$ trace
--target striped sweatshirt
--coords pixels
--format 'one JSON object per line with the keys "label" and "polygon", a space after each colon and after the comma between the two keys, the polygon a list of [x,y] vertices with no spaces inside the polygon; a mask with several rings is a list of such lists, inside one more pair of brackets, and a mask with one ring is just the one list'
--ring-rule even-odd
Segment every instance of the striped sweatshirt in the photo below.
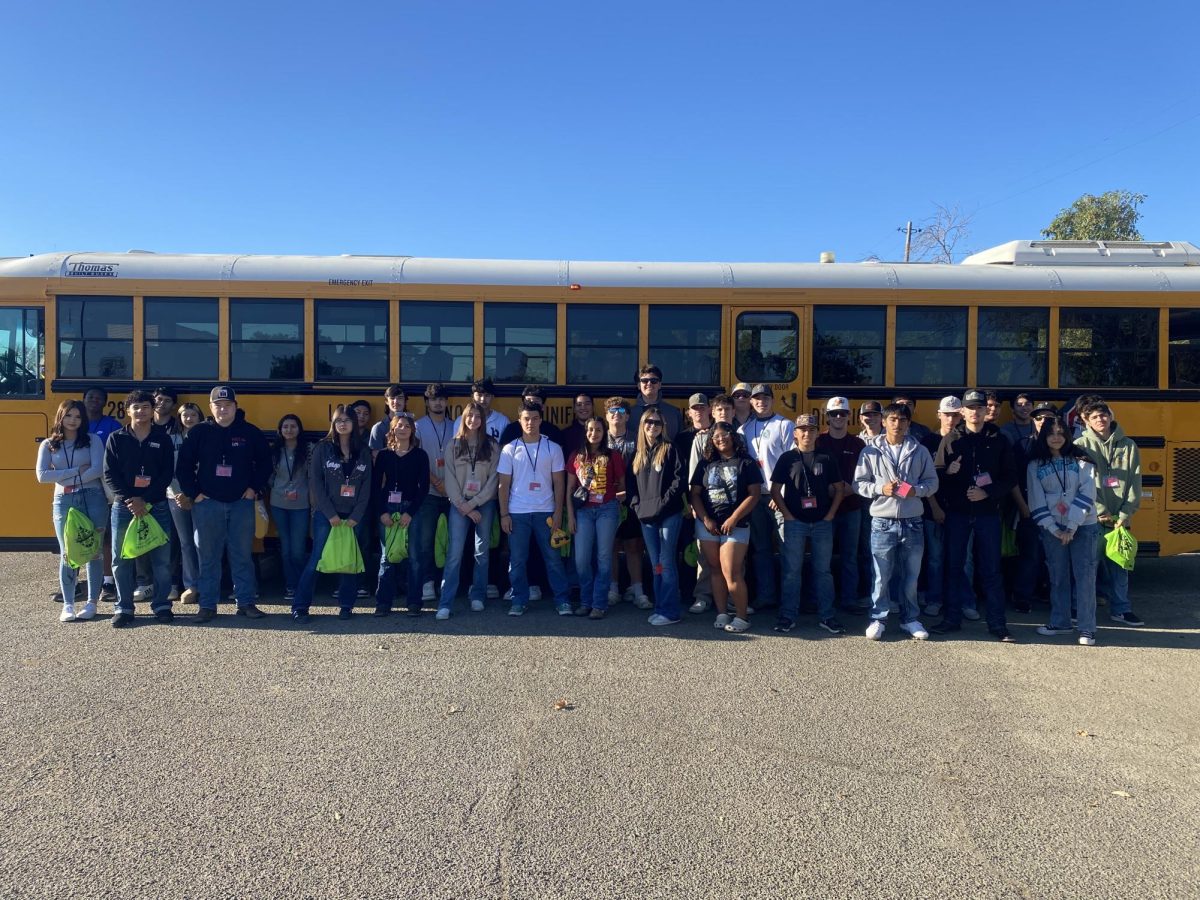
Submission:
{"label": "striped sweatshirt", "polygon": [[1028,500],[1034,522],[1054,535],[1063,532],[1074,532],[1079,526],[1095,524],[1097,520],[1094,466],[1090,461],[1073,458],[1060,458],[1051,460],[1031,460],[1027,467]]}

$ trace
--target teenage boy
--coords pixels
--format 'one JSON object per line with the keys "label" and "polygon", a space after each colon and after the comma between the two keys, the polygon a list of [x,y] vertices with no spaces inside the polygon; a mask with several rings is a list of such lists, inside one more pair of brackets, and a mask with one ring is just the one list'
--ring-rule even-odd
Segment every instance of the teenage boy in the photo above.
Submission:
{"label": "teenage boy", "polygon": [[[114,549],[112,563],[117,589],[116,611],[111,623],[115,629],[134,624],[135,609],[134,602],[136,558],[124,558],[121,551],[128,527],[143,528],[145,517],[151,516],[168,537],[173,527],[167,503],[166,491],[174,477],[174,449],[170,435],[164,427],[155,424],[153,395],[149,391],[135,390],[126,397],[125,405],[130,424],[113,433],[106,444],[104,459],[104,480],[114,499],[111,516]],[[159,623],[173,622],[171,607],[170,540],[148,552],[153,578],[152,612]]]}
{"label": "teenage boy", "polygon": [[528,403],[523,406],[518,418],[522,433],[520,438],[502,447],[497,467],[499,479],[498,494],[501,528],[509,537],[510,558],[509,573],[512,586],[512,604],[508,615],[521,616],[531,596],[526,570],[531,540],[535,542],[545,565],[559,616],[571,616],[573,612],[569,599],[569,586],[560,552],[550,544],[552,530],[561,528],[565,485],[564,462],[561,446],[540,434],[541,408],[537,404]]}
{"label": "teenage boy", "polygon": [[847,613],[859,615],[868,612],[868,608],[859,604],[859,534],[863,515],[860,498],[853,490],[854,473],[861,453],[865,445],[859,437],[849,434],[850,405],[847,397],[833,397],[826,404],[825,415],[827,430],[816,438],[816,448],[833,459],[843,482],[842,500],[832,521],[833,538],[839,552],[838,607]]}
{"label": "teenage boy", "polygon": [[1001,402],[998,394],[994,391],[989,390],[984,393],[986,411],[985,418],[985,422],[989,424],[996,424],[1001,406]]}
{"label": "teenage boy", "polygon": [[946,562],[951,581],[943,612],[943,620],[931,628],[937,634],[961,631],[964,606],[975,593],[966,573],[968,542],[973,536],[975,558],[986,601],[986,619],[989,632],[1001,642],[1016,643],[1007,627],[1001,568],[1001,532],[1000,503],[1010,494],[1016,478],[1011,447],[996,425],[987,421],[987,398],[982,391],[969,390],[962,397],[963,428],[954,430],[941,439],[935,465],[942,484],[946,510]]}
{"label": "teenage boy", "polygon": [[931,433],[929,428],[915,420],[917,405],[916,401],[911,395],[901,394],[893,398],[893,404],[906,405],[915,419],[910,424],[908,433],[918,441],[924,444],[925,440]]}
{"label": "teenage boy", "polygon": [[372,453],[372,460],[387,446],[386,441],[392,418],[399,413],[405,411],[406,405],[406,393],[401,385],[393,383],[386,388],[384,394],[386,408],[384,418],[378,422],[371,428],[368,441],[368,446]]}
{"label": "teenage boy", "polygon": [[[871,539],[871,516],[865,509],[860,521],[858,558],[859,568],[860,604],[864,601],[869,605],[874,592],[874,568],[872,560]],[[866,401],[860,405],[859,415],[860,429],[858,436],[865,444],[882,434],[882,405],[876,401]]]}
{"label": "teenage boy", "polygon": [[[926,590],[924,612],[931,616],[940,614],[944,604],[949,582],[945,565],[945,529],[946,513],[940,493],[944,488],[944,484],[939,483],[939,491],[926,498],[923,519],[925,554]],[[961,399],[955,396],[946,396],[941,399],[938,410],[939,430],[928,435],[922,442],[932,458],[936,457],[942,439],[961,424]]]}
{"label": "teenage boy", "polygon": [[217,613],[223,557],[227,555],[236,592],[237,614],[255,620],[264,615],[253,603],[257,588],[252,556],[255,525],[255,500],[266,493],[273,466],[267,441],[259,429],[247,421],[244,412],[238,408],[234,388],[220,384],[210,392],[211,420],[197,424],[188,433],[180,448],[176,472],[183,494],[193,498],[192,513],[199,559],[199,609],[194,620],[200,624],[212,621]]}
{"label": "teenage boy", "polygon": [[1013,415],[1012,421],[1002,426],[1001,431],[1014,447],[1022,441],[1031,440],[1035,433],[1032,418],[1034,406],[1030,395],[1025,392],[1020,392],[1012,400],[1010,405]]}
{"label": "teenage boy", "polygon": [[585,442],[585,424],[594,414],[594,402],[592,396],[584,391],[575,395],[573,402],[573,408],[574,418],[571,424],[563,430],[563,443],[564,457],[569,460]]}
{"label": "teenage boy", "polygon": [[1101,400],[1092,402],[1082,410],[1082,419],[1087,427],[1075,444],[1088,453],[1095,465],[1097,519],[1101,526],[1098,550],[1100,559],[1099,580],[1110,602],[1110,616],[1113,622],[1139,628],[1145,623],[1132,611],[1129,593],[1129,573],[1107,557],[1105,538],[1117,526],[1127,527],[1139,507],[1142,494],[1142,480],[1139,451],[1135,442],[1124,433],[1107,404]]}
{"label": "teenage boy", "polygon": [[[527,405],[536,405],[541,413],[539,433],[544,437],[558,445],[561,451],[564,445],[563,433],[557,426],[545,419],[545,408],[546,396],[544,388],[538,385],[529,384],[522,389],[522,408]],[[524,433],[519,420],[508,423],[499,438],[500,445],[504,446],[522,437]]]}
{"label": "teenage boy", "polygon": [[[472,400],[482,406],[484,411],[484,430],[496,440],[500,440],[510,422],[507,416],[500,412],[492,409],[496,391],[493,381],[489,378],[475,380],[471,386]],[[454,421],[454,431],[457,435],[461,425],[461,415]]]}
{"label": "teenage boy", "polygon": [[1026,469],[1038,428],[1032,416],[1034,406],[1028,393],[1019,393],[1012,401],[1013,420],[1001,427],[1001,432],[1012,446],[1015,481],[1011,494],[1011,503],[1016,512],[1014,517],[1010,509],[1009,514],[1015,522],[1014,530],[1018,551],[1016,557],[1002,561],[1006,592],[1014,609],[1022,613],[1030,612],[1039,574],[1045,559],[1039,533],[1041,529],[1033,520],[1028,500]]}
{"label": "teenage boy", "polygon": [[830,568],[833,542],[833,522],[843,498],[843,485],[841,473],[833,457],[817,449],[819,417],[815,415],[800,415],[795,419],[793,430],[795,447],[780,456],[770,475],[772,501],[783,519],[779,532],[783,565],[783,591],[779,615],[773,630],[787,633],[793,629],[799,611],[806,544],[811,542],[812,568],[820,627],[833,634],[844,634],[844,627],[834,616],[834,587]]}
{"label": "teenage boy", "polygon": [[444,386],[440,383],[431,383],[425,388],[424,395],[426,414],[414,423],[416,434],[428,458],[430,475],[429,491],[418,512],[420,523],[421,553],[431,579],[424,582],[422,590],[422,602],[428,602],[436,599],[435,580],[440,584],[440,578],[434,578],[434,544],[438,520],[441,515],[448,515],[450,506],[445,487],[446,457],[452,447],[454,432],[452,422],[446,415],[447,400]]}
{"label": "teenage boy", "polygon": [[739,427],[743,425],[753,417],[754,413],[751,407],[751,385],[743,382],[738,382],[729,393],[734,405],[734,424]]}
{"label": "teenage boy", "polygon": [[865,633],[867,638],[877,641],[883,637],[890,608],[889,598],[892,570],[898,566],[903,573],[903,588],[896,600],[903,629],[915,640],[928,639],[928,633],[918,619],[917,584],[922,560],[924,540],[922,499],[934,495],[939,485],[932,458],[926,448],[908,434],[911,415],[907,405],[891,404],[883,410],[884,434],[867,440],[855,473],[855,488],[858,494],[870,500],[871,552],[874,571],[871,621]]}
{"label": "teenage boy", "polygon": [[[695,467],[692,461],[693,449],[697,442],[702,440],[706,442],[710,435],[713,422],[709,401],[706,394],[697,392],[689,397],[687,415],[690,425],[677,435],[674,442],[677,455],[683,469],[684,482],[688,484]],[[692,593],[693,601],[688,608],[693,613],[705,612],[712,598],[710,576],[702,552],[697,557],[695,586]],[[685,548],[694,538],[694,520],[689,503],[684,510],[684,526],[681,531],[680,547]]]}
{"label": "teenage boy", "polygon": [[647,407],[653,405],[658,406],[664,422],[664,436],[669,442],[683,429],[683,421],[679,409],[666,402],[662,397],[663,376],[659,366],[649,363],[640,368],[637,374],[637,382],[638,398],[635,405],[631,411],[629,428],[637,435],[641,415]]}
{"label": "teenage boy", "polygon": [[[764,482],[769,480],[779,458],[793,446],[792,423],[773,411],[773,391],[769,385],[760,383],[751,388],[751,405],[754,415],[739,428],[750,454],[758,463]],[[750,520],[750,544],[751,562],[755,578],[755,608],[773,608],[778,602],[778,586],[775,563],[776,543],[784,521],[781,513],[773,503],[760,503],[752,510]]]}
{"label": "teenage boy", "polygon": [[712,397],[709,406],[711,421],[707,428],[696,436],[691,448],[688,465],[689,473],[693,473],[700,463],[707,448],[712,432],[712,426],[718,422],[724,422],[737,428],[734,402],[729,395],[722,393]]}
{"label": "teenage boy", "polygon": [[[712,423],[711,413],[707,395],[700,393],[694,393],[689,398],[686,412],[687,424],[674,438],[673,442],[680,464],[688,470],[683,473],[684,477],[690,479],[691,472],[690,463],[692,448],[698,436],[709,431]],[[685,509],[685,516],[689,513]]]}

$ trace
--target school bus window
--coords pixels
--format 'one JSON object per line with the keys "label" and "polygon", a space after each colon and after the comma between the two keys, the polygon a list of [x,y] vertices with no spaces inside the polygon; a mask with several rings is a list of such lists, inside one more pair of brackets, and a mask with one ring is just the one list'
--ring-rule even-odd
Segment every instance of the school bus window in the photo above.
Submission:
{"label": "school bus window", "polygon": [[1200,387],[1200,309],[1172,309],[1169,313],[1169,343],[1168,354],[1169,386],[1173,388],[1191,388]]}
{"label": "school bus window", "polygon": [[751,382],[784,382],[793,380],[797,375],[798,361],[797,317],[790,313],[745,313],[738,316],[736,329],[737,341],[736,373],[739,380]]}
{"label": "school bus window", "polygon": [[410,382],[465,382],[471,380],[473,368],[474,318],[472,303],[439,303],[419,301],[407,302],[401,304],[401,378]]}
{"label": "school bus window", "polygon": [[304,372],[304,345],[303,334],[304,320],[303,301],[290,299],[247,299],[235,298],[230,300],[230,374],[234,380],[275,380],[302,379]]}
{"label": "school bus window", "polygon": [[8,397],[44,397],[44,331],[42,310],[38,308],[0,308],[0,395]]}
{"label": "school bus window", "polygon": [[384,380],[388,379],[388,307],[384,304],[375,302],[316,299],[315,304],[316,348],[316,379],[325,381]]}
{"label": "school bus window", "polygon": [[1049,308],[1005,308],[979,308],[978,313],[977,338],[977,384],[985,386],[1028,387],[1045,387],[1048,382]]}
{"label": "school bus window", "polygon": [[886,310],[881,306],[815,306],[814,314],[813,384],[818,385],[882,385],[884,380],[884,369]]}
{"label": "school bus window", "polygon": [[661,305],[650,307],[648,320],[649,360],[660,367],[668,376],[671,383],[677,385],[716,385],[720,383],[721,309],[715,306],[691,307]]}
{"label": "school bus window", "polygon": [[898,307],[896,313],[896,338],[895,383],[901,385],[960,386],[966,382],[966,349],[967,309],[963,307]]}
{"label": "school bus window", "polygon": [[1062,387],[1157,387],[1158,310],[1154,309],[1125,308],[1121,309],[1065,309],[1060,310],[1059,349],[1059,380]]}
{"label": "school bus window", "polygon": [[133,347],[132,297],[59,296],[57,304],[58,372],[59,377],[132,378]]}
{"label": "school bus window", "polygon": [[485,306],[485,328],[484,361],[486,375],[499,382],[532,383],[554,383],[556,379],[555,351],[556,343],[556,307],[552,304],[512,304],[490,303]]}
{"label": "school bus window", "polygon": [[567,312],[567,383],[572,384],[626,384],[637,370],[638,324],[638,307],[633,305],[611,306],[589,306],[571,306]]}
{"label": "school bus window", "polygon": [[218,302],[216,298],[164,298],[146,297],[144,301],[144,345],[146,378],[155,379],[190,378],[214,381],[218,376]]}

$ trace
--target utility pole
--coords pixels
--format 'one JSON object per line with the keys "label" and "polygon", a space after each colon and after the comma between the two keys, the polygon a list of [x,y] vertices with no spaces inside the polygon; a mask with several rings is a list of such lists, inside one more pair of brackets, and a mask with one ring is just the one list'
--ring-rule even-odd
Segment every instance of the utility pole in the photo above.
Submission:
{"label": "utility pole", "polygon": [[[897,230],[905,232],[904,262],[907,263],[910,261],[911,246],[911,240],[914,230],[912,221],[910,219],[903,228],[897,228]],[[918,234],[925,229],[920,228],[914,229]]]}

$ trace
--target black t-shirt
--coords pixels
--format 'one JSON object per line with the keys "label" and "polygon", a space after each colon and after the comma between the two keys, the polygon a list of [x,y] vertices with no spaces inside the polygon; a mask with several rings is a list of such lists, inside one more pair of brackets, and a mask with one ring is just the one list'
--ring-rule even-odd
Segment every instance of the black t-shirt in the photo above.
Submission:
{"label": "black t-shirt", "polygon": [[827,515],[831,506],[830,486],[841,482],[842,478],[839,468],[831,456],[821,451],[804,454],[795,448],[784,453],[779,459],[771,475],[771,483],[782,485],[784,502],[790,514],[798,520],[809,523],[820,521]]}
{"label": "black t-shirt", "polygon": [[[697,466],[690,483],[704,487],[702,494],[703,506],[708,515],[719,523],[723,523],[748,496],[750,486],[763,484],[761,469],[755,460],[744,457],[718,458]],[[737,522],[735,527],[743,527],[749,524],[749,515]]]}

